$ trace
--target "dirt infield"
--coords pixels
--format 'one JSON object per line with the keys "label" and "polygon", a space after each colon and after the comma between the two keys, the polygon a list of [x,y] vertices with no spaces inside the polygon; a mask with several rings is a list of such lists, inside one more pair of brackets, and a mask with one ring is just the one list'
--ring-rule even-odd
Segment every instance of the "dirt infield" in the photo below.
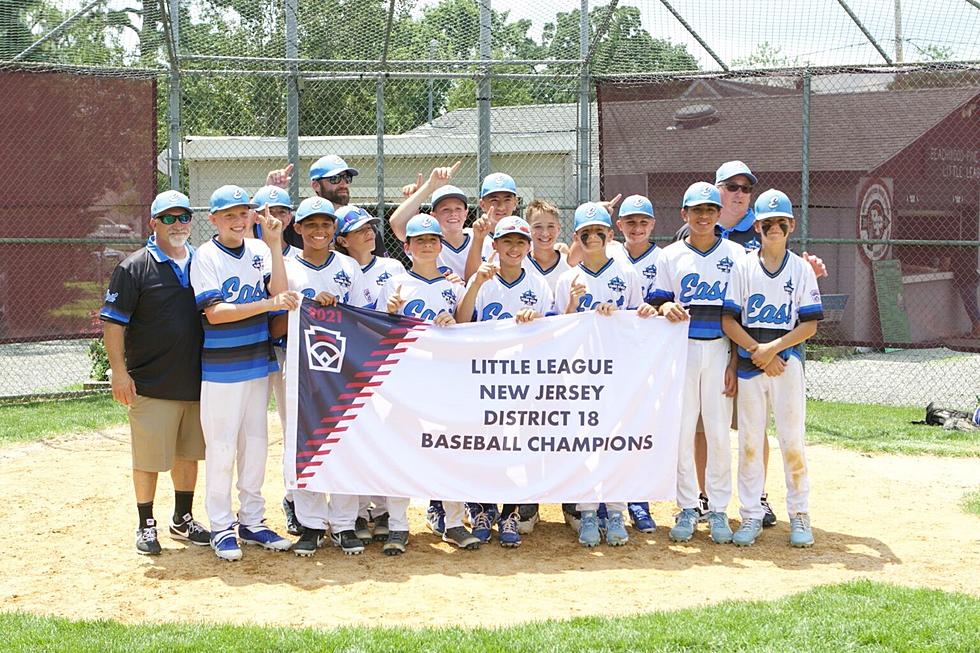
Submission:
{"label": "dirt infield", "polygon": [[[880,581],[980,594],[980,518],[961,513],[956,504],[980,480],[980,459],[919,458],[883,455],[870,456],[823,447],[809,448],[815,547],[809,551],[789,549],[781,473],[770,482],[770,498],[781,522],[750,549],[713,545],[702,528],[691,543],[673,546],[666,537],[673,506],[656,503],[657,533],[647,536],[632,533],[632,543],[620,549],[582,550],[562,522],[558,506],[544,506],[543,521],[518,550],[503,550],[495,543],[473,552],[453,550],[425,530],[420,504],[411,506],[412,539],[406,556],[386,559],[375,543],[360,557],[348,558],[330,547],[307,559],[248,548],[241,563],[219,562],[208,548],[186,548],[163,535],[164,555],[146,559],[133,553],[135,518],[129,470],[128,428],[115,428],[101,433],[0,450],[0,604],[5,610],[127,622],[164,621],[253,622],[276,625],[504,625],[523,621],[591,615],[616,615],[704,605],[727,599],[771,599],[819,585],[865,577]],[[279,426],[269,421],[275,435],[265,489],[271,525],[282,530]],[[170,479],[161,478],[156,514],[164,522],[173,506]]]}

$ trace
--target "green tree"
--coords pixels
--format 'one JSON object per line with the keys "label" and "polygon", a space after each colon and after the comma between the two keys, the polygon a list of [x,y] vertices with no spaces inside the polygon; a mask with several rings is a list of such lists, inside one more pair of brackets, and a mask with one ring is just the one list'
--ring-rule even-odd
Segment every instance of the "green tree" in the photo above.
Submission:
{"label": "green tree", "polygon": [[798,58],[783,55],[781,47],[772,45],[767,41],[763,41],[750,55],[733,59],[730,67],[737,69],[755,68],[760,69],[796,67],[800,65]]}

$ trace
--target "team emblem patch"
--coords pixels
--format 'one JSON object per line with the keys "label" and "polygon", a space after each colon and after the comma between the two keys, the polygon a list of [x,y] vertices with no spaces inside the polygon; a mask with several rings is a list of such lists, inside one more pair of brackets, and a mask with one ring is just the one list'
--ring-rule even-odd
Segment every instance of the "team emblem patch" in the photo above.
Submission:
{"label": "team emblem patch", "polygon": [[275,189],[274,189],[269,192],[269,198],[272,200],[276,200],[278,199],[279,191]]}
{"label": "team emblem patch", "polygon": [[717,263],[717,269],[725,273],[729,273],[734,265],[734,263],[731,259],[726,256]]}
{"label": "team emblem patch", "polygon": [[454,309],[456,305],[456,296],[452,290],[448,289],[442,291],[441,295],[446,302],[450,307],[450,308]]}
{"label": "team emblem patch", "polygon": [[341,372],[346,346],[346,338],[336,331],[329,330],[312,324],[304,333],[306,339],[308,366],[310,370],[337,373]]}
{"label": "team emblem patch", "polygon": [[644,277],[651,280],[656,278],[657,269],[655,264],[651,264],[645,268],[644,267],[643,273]]}
{"label": "team emblem patch", "polygon": [[778,207],[779,201],[779,197],[775,195],[773,195],[768,203],[768,208],[772,209],[776,209]]}
{"label": "team emblem patch", "polygon": [[319,209],[322,207],[323,203],[321,198],[317,198],[317,199],[313,201],[310,205],[312,209]]}
{"label": "team emblem patch", "polygon": [[642,197],[638,197],[634,199],[633,204],[635,207],[639,207],[643,206],[644,203]]}
{"label": "team emblem patch", "polygon": [[711,194],[711,187],[710,187],[706,185],[701,189],[700,193],[703,197],[708,198]]}
{"label": "team emblem patch", "polygon": [[616,276],[607,283],[608,287],[615,292],[621,292],[625,291],[626,287],[625,283],[620,277]]}
{"label": "team emblem patch", "polygon": [[506,181],[502,174],[498,174],[494,176],[493,184],[497,187],[501,188],[505,186]]}
{"label": "team emblem patch", "polygon": [[538,299],[534,292],[529,290],[520,295],[520,299],[524,304],[528,306],[532,306],[537,303]]}
{"label": "team emblem patch", "polygon": [[794,291],[794,287],[792,283],[792,279],[790,278],[784,286],[784,290],[788,293],[792,293]]}
{"label": "team emblem patch", "polygon": [[242,192],[240,189],[236,189],[233,193],[232,198],[233,196],[233,199],[237,200],[242,198]]}
{"label": "team emblem patch", "polygon": [[105,297],[105,303],[112,303],[116,300],[118,296],[118,292],[116,293],[107,290]]}
{"label": "team emblem patch", "polygon": [[350,277],[346,273],[345,271],[340,271],[334,276],[333,280],[339,285],[346,288],[350,288],[352,284]]}
{"label": "team emblem patch", "polygon": [[261,256],[255,255],[252,260],[252,267],[258,270],[261,270],[263,266],[263,260]]}
{"label": "team emblem patch", "polygon": [[425,228],[431,227],[433,222],[432,218],[426,217],[420,221],[420,225]]}
{"label": "team emblem patch", "polygon": [[387,280],[391,278],[390,273],[386,271],[377,277],[376,282],[377,286],[383,286]]}
{"label": "team emblem patch", "polygon": [[595,206],[591,206],[586,210],[586,215],[591,218],[596,216],[597,211],[597,207]]}
{"label": "team emblem patch", "polygon": [[752,240],[746,242],[743,246],[746,251],[751,251],[756,250],[761,248],[761,244],[758,239],[754,237]]}
{"label": "team emblem patch", "polygon": [[819,291],[819,289],[813,289],[810,294],[811,298],[815,304],[821,302],[821,295]]}

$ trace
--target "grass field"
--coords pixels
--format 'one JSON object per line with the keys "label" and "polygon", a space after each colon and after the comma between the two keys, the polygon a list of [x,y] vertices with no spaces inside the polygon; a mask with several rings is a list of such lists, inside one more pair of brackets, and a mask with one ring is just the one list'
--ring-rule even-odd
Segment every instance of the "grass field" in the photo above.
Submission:
{"label": "grass field", "polygon": [[0,405],[0,445],[35,441],[67,433],[102,429],[126,422],[126,408],[115,402],[109,394],[100,394],[77,399],[54,401],[42,401],[23,404]]}
{"label": "grass field", "polygon": [[876,650],[917,651],[975,651],[976,634],[980,629],[980,598],[932,590],[904,588],[866,581],[822,587],[773,602],[728,602],[702,609],[652,613],[628,618],[587,618],[561,622],[535,623],[496,629],[462,629],[449,627],[425,629],[350,628],[327,630],[176,624],[128,626],[108,621],[71,622],[63,619],[20,614],[0,614],[0,630],[6,633],[3,649],[58,651],[100,650],[107,651],[208,650],[300,651],[375,650],[422,651],[572,650],[805,651]]}

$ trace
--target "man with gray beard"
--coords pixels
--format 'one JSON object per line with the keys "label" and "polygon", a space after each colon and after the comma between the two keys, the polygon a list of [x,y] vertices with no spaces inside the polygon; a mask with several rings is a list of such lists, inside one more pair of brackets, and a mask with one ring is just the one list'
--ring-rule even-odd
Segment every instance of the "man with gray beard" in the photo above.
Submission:
{"label": "man with gray beard", "polygon": [[157,196],[151,206],[149,223],[152,233],[145,246],[124,259],[113,272],[100,314],[110,367],[113,398],[128,408],[132,437],[133,480],[139,517],[135,543],[137,554],[156,555],[162,553],[152,509],[159,472],[170,471],[175,491],[174,512],[168,529],[173,539],[201,546],[210,545],[210,533],[193,518],[192,507],[199,460],[203,460],[205,448],[199,409],[203,331],[189,272],[194,249],[188,244],[192,215],[188,197],[176,191],[167,191]]}

